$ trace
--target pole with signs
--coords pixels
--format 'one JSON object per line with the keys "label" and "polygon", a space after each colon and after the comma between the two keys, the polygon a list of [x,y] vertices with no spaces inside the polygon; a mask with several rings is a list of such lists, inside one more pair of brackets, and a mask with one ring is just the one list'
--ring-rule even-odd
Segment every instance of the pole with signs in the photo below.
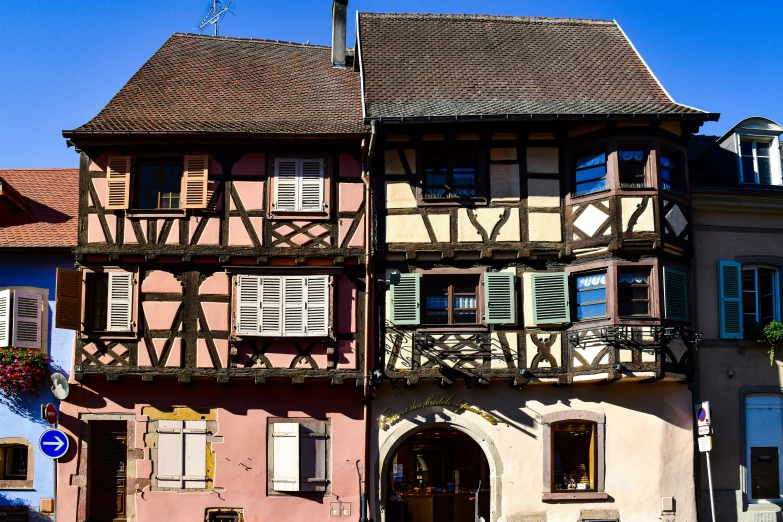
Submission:
{"label": "pole with signs", "polygon": [[695,406],[695,413],[697,425],[698,440],[698,448],[700,452],[705,453],[707,468],[711,510],[712,521],[715,522],[715,513],[713,491],[711,472],[710,453],[712,448],[711,431],[711,419],[709,401],[705,401]]}

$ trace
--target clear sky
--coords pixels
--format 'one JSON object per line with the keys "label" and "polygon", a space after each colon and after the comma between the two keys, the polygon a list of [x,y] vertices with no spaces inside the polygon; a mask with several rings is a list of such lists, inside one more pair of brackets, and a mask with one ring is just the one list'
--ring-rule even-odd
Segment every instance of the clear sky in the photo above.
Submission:
{"label": "clear sky", "polygon": [[[91,119],[173,32],[194,32],[210,0],[0,0],[3,19],[0,31],[0,168],[77,167],[78,157],[61,136],[61,129],[73,129]],[[349,0],[349,46],[353,46],[355,11],[461,13],[616,19],[667,90],[677,102],[722,114],[719,122],[703,126],[701,133],[722,134],[743,118],[758,114],[783,123],[783,57],[780,26],[783,21],[783,2],[779,0],[747,3],[723,0],[390,0]],[[222,35],[330,44],[331,0],[233,0],[234,16],[227,16],[219,29]]]}

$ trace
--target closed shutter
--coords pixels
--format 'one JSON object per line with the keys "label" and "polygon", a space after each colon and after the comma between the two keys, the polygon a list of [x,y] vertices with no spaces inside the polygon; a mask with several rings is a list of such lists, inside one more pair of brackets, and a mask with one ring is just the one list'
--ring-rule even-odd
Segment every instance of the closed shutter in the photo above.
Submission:
{"label": "closed shutter", "polygon": [[306,335],[311,336],[324,336],[328,335],[329,318],[329,276],[308,276],[306,279],[306,290],[307,294],[306,305]]}
{"label": "closed shutter", "polygon": [[206,488],[207,473],[206,466],[207,422],[203,420],[197,421],[185,421],[183,434],[184,442],[184,477],[183,475],[184,488],[191,488],[202,489]]}
{"label": "closed shutter", "polygon": [[322,422],[309,422],[305,421],[300,424],[300,491],[311,492],[324,492],[327,488],[327,460],[326,456],[327,448],[327,425]]}
{"label": "closed shutter", "polygon": [[107,186],[106,209],[127,209],[129,205],[130,173],[131,167],[131,156],[113,156],[108,159],[107,176]]}
{"label": "closed shutter", "polygon": [[11,329],[10,331],[11,323],[11,290],[2,290],[0,293],[0,348],[10,347]]}
{"label": "closed shutter", "polygon": [[302,336],[305,332],[305,320],[304,316],[305,306],[305,291],[304,278],[300,277],[283,277],[283,335],[288,336]]}
{"label": "closed shutter", "polygon": [[160,420],[158,424],[157,465],[156,477],[158,481],[158,487],[167,488],[181,488],[183,480],[183,465],[184,461],[183,454],[183,435],[184,421]]}
{"label": "closed shutter", "polygon": [[554,324],[564,324],[570,322],[570,306],[567,273],[535,273],[531,275],[532,289],[532,300],[535,325]]}
{"label": "closed shutter", "polygon": [[419,274],[400,274],[398,279],[392,281],[391,288],[391,323],[395,325],[416,325],[420,323],[420,278]]}
{"label": "closed shutter", "polygon": [[260,334],[266,336],[278,336],[282,335],[282,278],[275,276],[261,277],[261,311]]}
{"label": "closed shutter", "polygon": [[485,323],[489,324],[511,324],[515,323],[515,309],[514,274],[506,272],[486,272],[484,278]]}
{"label": "closed shutter", "polygon": [[299,491],[300,487],[299,443],[300,435],[300,427],[298,423],[273,423],[273,462],[272,479],[274,491]]}
{"label": "closed shutter", "polygon": [[187,209],[202,209],[207,207],[207,188],[208,176],[209,156],[205,154],[203,155],[186,155],[184,158],[184,170],[181,185],[180,208]]}
{"label": "closed shutter", "polygon": [[251,275],[239,275],[237,278],[237,290],[236,303],[237,309],[236,316],[236,329],[238,335],[257,335],[259,328],[259,318],[261,303],[261,293],[259,277]]}
{"label": "closed shutter", "polygon": [[689,320],[688,305],[688,300],[687,275],[683,272],[667,267],[663,267],[664,289],[664,313],[665,319],[687,322]]}
{"label": "closed shutter", "polygon": [[107,331],[118,332],[128,332],[132,331],[133,289],[133,274],[129,272],[109,272],[108,300],[108,320]]}
{"label": "closed shutter", "polygon": [[742,305],[742,268],[740,263],[724,260],[719,260],[720,324],[720,338],[725,339],[743,339]]}
{"label": "closed shutter", "polygon": [[297,174],[299,161],[294,159],[276,159],[275,164],[275,193],[274,210],[280,212],[296,211],[297,207],[299,182]]}
{"label": "closed shutter", "polygon": [[42,295],[17,290],[14,292],[13,305],[13,333],[12,346],[19,348],[41,348]]}
{"label": "closed shutter", "polygon": [[55,321],[55,327],[58,328],[80,331],[81,327],[82,285],[82,275],[80,271],[57,268],[56,275]]}
{"label": "closed shutter", "polygon": [[323,160],[306,160],[300,160],[300,206],[297,210],[306,211],[319,212],[323,211],[324,187],[324,164]]}

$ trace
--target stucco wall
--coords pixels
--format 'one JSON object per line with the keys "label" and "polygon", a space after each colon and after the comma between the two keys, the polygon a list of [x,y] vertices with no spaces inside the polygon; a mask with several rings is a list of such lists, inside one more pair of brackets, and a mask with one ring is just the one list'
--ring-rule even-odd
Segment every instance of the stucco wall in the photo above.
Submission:
{"label": "stucco wall", "polygon": [[[440,422],[461,424],[480,441],[489,459],[500,460],[491,466],[501,490],[490,493],[497,506],[488,522],[518,520],[517,515],[546,512],[546,522],[572,522],[580,519],[580,510],[617,510],[622,521],[659,520],[661,515],[661,496],[673,496],[676,500],[676,516],[670,520],[696,522],[696,515],[692,467],[693,457],[691,394],[685,385],[666,383],[645,384],[633,383],[617,383],[609,386],[577,385],[563,388],[529,385],[520,391],[495,383],[484,389],[469,389],[459,386],[444,390],[433,384],[421,384],[417,388],[392,390],[388,385],[377,391],[373,406],[374,421],[386,407],[397,413],[415,400],[422,402],[431,394],[437,397],[455,395],[455,400],[468,402],[500,419],[501,423],[494,425],[472,412],[454,413],[436,405],[409,413],[386,431],[375,427],[373,432],[371,465],[376,480],[381,468],[381,456],[409,434],[424,425]],[[569,410],[585,410],[605,414],[606,418],[606,501],[580,501],[542,502],[544,450],[542,443],[543,429],[539,421],[544,414]],[[376,517],[380,514],[379,491],[372,495]]]}

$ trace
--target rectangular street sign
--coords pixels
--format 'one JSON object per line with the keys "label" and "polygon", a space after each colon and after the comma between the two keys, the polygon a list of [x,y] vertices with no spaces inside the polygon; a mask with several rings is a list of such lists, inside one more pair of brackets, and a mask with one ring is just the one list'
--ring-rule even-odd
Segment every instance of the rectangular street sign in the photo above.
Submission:
{"label": "rectangular street sign", "polygon": [[698,447],[700,452],[707,452],[711,451],[712,447],[711,436],[703,436],[698,438]]}
{"label": "rectangular street sign", "polygon": [[709,435],[710,433],[710,427],[708,426],[701,426],[699,427],[698,428],[698,435]]}
{"label": "rectangular street sign", "polygon": [[709,401],[705,401],[695,406],[695,413],[698,427],[707,426],[711,426],[711,421],[710,408]]}

